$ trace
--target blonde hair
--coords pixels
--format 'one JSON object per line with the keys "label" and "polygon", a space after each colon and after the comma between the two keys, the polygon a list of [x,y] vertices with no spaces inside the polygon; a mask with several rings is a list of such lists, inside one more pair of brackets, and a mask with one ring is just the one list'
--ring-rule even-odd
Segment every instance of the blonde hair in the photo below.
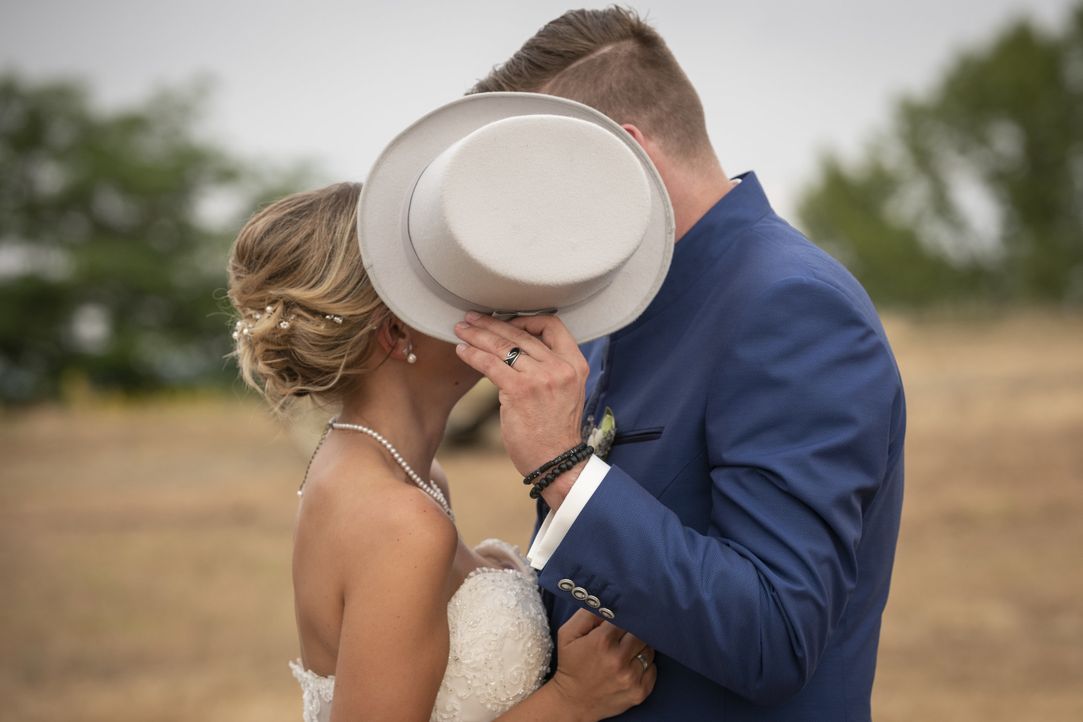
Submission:
{"label": "blonde hair", "polygon": [[283,412],[297,397],[310,396],[318,403],[336,403],[356,383],[376,345],[376,332],[390,313],[373,288],[362,265],[354,217],[361,187],[358,183],[341,183],[318,190],[290,195],[258,211],[248,220],[235,239],[228,262],[229,298],[237,313],[234,355],[244,382],[261,393],[275,412]]}

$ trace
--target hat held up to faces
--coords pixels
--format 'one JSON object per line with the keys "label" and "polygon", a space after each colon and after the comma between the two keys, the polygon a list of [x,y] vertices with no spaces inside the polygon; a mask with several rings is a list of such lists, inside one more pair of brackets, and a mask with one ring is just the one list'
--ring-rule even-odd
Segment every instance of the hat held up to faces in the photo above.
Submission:
{"label": "hat held up to faces", "polygon": [[627,132],[609,118],[583,104],[547,95],[525,93],[486,93],[463,97],[424,116],[396,137],[379,157],[362,189],[358,207],[358,230],[364,266],[378,294],[398,318],[425,334],[455,343],[454,326],[470,310],[503,317],[556,312],[579,342],[606,335],[632,322],[647,306],[662,284],[673,252],[674,216],[662,180],[645,152]]}

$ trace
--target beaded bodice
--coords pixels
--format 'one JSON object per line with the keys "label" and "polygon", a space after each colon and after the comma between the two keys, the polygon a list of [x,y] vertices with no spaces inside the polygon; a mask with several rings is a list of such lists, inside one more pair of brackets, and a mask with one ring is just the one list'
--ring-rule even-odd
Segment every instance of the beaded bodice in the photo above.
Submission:
{"label": "beaded bodice", "polygon": [[[449,650],[448,662],[430,721],[489,722],[528,696],[540,686],[548,669],[552,647],[546,616],[537,586],[536,574],[522,558],[515,547],[500,540],[488,539],[474,549],[479,556],[508,564],[512,568],[480,567],[469,574],[448,602]],[[290,667],[303,690],[303,722],[329,722],[335,677],[322,677],[302,667],[296,662],[290,662]]]}

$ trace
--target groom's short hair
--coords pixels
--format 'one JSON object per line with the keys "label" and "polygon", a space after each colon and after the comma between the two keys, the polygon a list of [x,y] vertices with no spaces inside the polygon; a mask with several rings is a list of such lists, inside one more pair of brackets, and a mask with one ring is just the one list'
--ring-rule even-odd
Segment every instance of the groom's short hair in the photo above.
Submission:
{"label": "groom's short hair", "polygon": [[571,10],[545,25],[506,62],[496,67],[471,89],[470,93],[502,91],[541,92],[578,101],[597,109],[619,123],[631,123],[650,136],[669,153],[688,160],[696,160],[712,153],[699,96],[660,35],[632,9],[613,6],[602,10]]}

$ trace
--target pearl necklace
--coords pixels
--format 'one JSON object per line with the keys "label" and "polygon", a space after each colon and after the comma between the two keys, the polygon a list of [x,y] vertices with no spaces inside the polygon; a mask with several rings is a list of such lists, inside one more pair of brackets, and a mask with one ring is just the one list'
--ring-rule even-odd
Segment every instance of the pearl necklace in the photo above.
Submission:
{"label": "pearl necklace", "polygon": [[[339,422],[333,418],[328,423],[328,428],[317,447],[317,451],[331,429],[356,431],[370,436],[383,446],[416,486],[436,501],[454,523],[455,517],[445,496],[436,484],[431,480],[425,481],[414,471],[404,459],[399,451],[383,436],[369,427],[361,425]],[[302,481],[302,488],[298,490],[298,496],[302,496],[304,483]]]}

